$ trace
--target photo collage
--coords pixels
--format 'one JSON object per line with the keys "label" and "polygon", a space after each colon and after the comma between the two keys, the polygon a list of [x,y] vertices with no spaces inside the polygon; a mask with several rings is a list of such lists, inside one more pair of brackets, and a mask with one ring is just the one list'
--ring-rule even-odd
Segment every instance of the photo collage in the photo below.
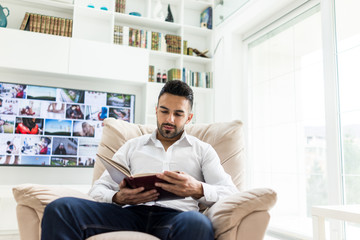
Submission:
{"label": "photo collage", "polygon": [[30,165],[49,166],[94,166],[95,157],[102,133],[102,121],[106,118],[110,117],[134,123],[135,95],[129,94],[112,93],[51,87],[0,82],[0,166],[7,165],[32,166]]}

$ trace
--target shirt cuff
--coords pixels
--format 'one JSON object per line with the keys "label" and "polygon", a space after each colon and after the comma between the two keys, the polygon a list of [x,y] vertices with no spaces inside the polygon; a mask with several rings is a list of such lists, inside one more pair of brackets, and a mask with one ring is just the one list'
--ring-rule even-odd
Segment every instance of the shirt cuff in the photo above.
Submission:
{"label": "shirt cuff", "polygon": [[199,202],[205,205],[210,205],[217,201],[218,199],[218,195],[215,187],[205,183],[202,183],[203,191],[204,196],[196,200]]}
{"label": "shirt cuff", "polygon": [[113,190],[109,190],[107,191],[106,191],[104,195],[104,199],[106,203],[113,203],[112,198],[113,200],[113,196],[118,192]]}

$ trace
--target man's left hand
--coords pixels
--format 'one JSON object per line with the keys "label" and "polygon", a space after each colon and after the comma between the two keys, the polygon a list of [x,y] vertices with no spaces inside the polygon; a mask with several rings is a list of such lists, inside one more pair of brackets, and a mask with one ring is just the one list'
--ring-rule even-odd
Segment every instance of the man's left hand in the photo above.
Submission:
{"label": "man's left hand", "polygon": [[203,194],[203,188],[201,182],[197,180],[191,176],[185,173],[181,172],[180,173],[169,171],[164,171],[163,173],[159,174],[157,174],[157,177],[168,182],[169,183],[155,183],[156,186],[173,193],[179,196],[185,197],[189,197],[190,196],[196,199],[202,198]]}

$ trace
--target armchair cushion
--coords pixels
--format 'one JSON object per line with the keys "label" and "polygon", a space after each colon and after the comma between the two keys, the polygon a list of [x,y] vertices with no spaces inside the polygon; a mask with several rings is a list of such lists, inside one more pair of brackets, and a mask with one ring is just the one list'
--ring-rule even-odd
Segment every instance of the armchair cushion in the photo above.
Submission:
{"label": "armchair cushion", "polygon": [[[196,137],[199,139],[212,145],[221,160],[221,163],[226,172],[230,174],[234,183],[240,191],[244,185],[245,162],[242,123],[241,121],[232,121],[230,122],[220,122],[208,124],[190,124],[186,125],[186,130],[188,134]],[[156,129],[156,125],[150,125],[132,124],[125,121],[119,120],[112,118],[108,118],[103,121],[104,126],[103,129],[102,138],[98,149],[98,153],[111,159],[116,151],[128,140],[142,135],[151,133]],[[93,182],[99,178],[105,169],[101,162],[102,161],[96,161],[93,176]]]}
{"label": "armchair cushion", "polygon": [[259,189],[253,189],[248,191],[242,192],[237,193],[233,195],[222,199],[217,202],[210,208],[204,213],[211,221],[215,230],[215,238],[218,238],[220,235],[232,230],[233,229],[238,227],[243,218],[252,213],[258,211],[266,211],[270,209],[275,204],[277,197],[276,192],[270,189],[264,188]]}
{"label": "armchair cushion", "polygon": [[46,205],[55,200],[61,197],[76,197],[90,200],[94,200],[88,196],[88,195],[78,191],[68,188],[55,186],[51,186],[32,184],[23,184],[13,188],[13,194],[18,205],[22,205],[27,206],[35,210],[40,220],[41,219]]}

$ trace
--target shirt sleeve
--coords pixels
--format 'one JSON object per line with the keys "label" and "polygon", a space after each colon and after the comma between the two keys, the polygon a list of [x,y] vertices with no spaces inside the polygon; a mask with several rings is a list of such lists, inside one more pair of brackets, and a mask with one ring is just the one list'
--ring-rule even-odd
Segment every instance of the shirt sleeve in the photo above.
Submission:
{"label": "shirt sleeve", "polygon": [[[114,181],[112,179],[110,175],[107,170],[105,170],[101,177],[96,181],[94,183],[88,194],[97,201],[102,202],[112,203],[112,199],[115,194],[120,190],[119,185]],[[129,169],[129,164],[127,158],[130,149],[129,148],[130,144],[128,144],[129,140],[115,153],[112,159],[115,161],[120,162],[123,166],[127,166]]]}
{"label": "shirt sleeve", "polygon": [[208,206],[210,206],[222,198],[226,197],[235,193],[239,191],[234,184],[232,180],[230,175],[226,173],[220,162],[220,160],[215,150],[209,145],[203,157],[202,162],[202,170],[204,178],[204,182],[202,184],[204,196],[196,201]]}

